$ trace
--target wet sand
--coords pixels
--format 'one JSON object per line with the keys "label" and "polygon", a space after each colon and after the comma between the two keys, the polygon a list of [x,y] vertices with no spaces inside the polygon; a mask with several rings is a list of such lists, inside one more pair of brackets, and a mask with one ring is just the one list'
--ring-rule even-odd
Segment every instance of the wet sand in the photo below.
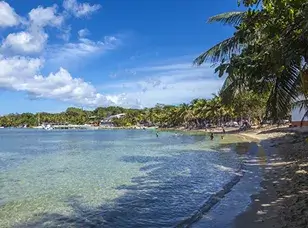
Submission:
{"label": "wet sand", "polygon": [[[239,228],[308,228],[308,128],[290,128],[286,126],[277,127],[275,126],[269,126],[264,128],[254,129],[242,132],[235,128],[225,128],[227,134],[234,134],[253,139],[258,140],[263,147],[270,155],[268,162],[264,164],[265,174],[261,183],[262,190],[258,193],[251,196],[251,203],[246,210],[235,218],[232,227]],[[206,133],[212,132],[216,134],[222,134],[222,128],[206,129],[195,130],[175,129],[172,130],[182,130],[191,132]]]}
{"label": "wet sand", "polygon": [[272,155],[269,162],[266,166],[264,179],[261,184],[263,190],[258,194],[251,196],[252,202],[245,212],[241,214],[234,220],[234,228],[273,228],[308,228],[308,151],[307,134],[304,129],[299,129],[300,133],[293,129],[282,129],[272,129],[267,132],[253,132],[242,134],[248,137],[254,137],[271,144]]}

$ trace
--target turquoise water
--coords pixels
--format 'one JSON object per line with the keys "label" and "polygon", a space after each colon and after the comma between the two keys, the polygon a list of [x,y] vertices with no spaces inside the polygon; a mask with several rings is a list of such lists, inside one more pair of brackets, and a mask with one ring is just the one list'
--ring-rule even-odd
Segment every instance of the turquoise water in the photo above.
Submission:
{"label": "turquoise water", "polygon": [[197,209],[213,194],[218,191],[233,178],[240,163],[239,156],[227,147],[220,150],[215,149],[219,144],[218,136],[215,141],[209,141],[207,137],[200,135],[185,135],[168,132],[160,132],[158,139],[154,131],[132,130],[74,131],[51,131],[16,129],[0,129],[0,227],[172,227],[187,218]]}

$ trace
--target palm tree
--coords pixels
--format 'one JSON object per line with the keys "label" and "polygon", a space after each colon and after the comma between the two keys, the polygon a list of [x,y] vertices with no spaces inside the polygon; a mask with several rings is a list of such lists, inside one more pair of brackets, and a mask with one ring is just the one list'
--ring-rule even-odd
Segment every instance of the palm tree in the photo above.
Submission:
{"label": "palm tree", "polygon": [[243,91],[253,91],[257,93],[269,92],[269,97],[267,101],[267,115],[277,120],[284,117],[290,109],[291,105],[301,93],[300,91],[303,86],[301,78],[302,73],[306,70],[303,66],[308,63],[308,41],[307,37],[308,33],[308,10],[305,6],[305,2],[295,4],[290,1],[286,1],[285,5],[279,4],[275,1],[263,1],[262,8],[256,8],[255,1],[244,1],[245,6],[251,7],[245,12],[236,12],[221,14],[210,18],[208,22],[220,22],[224,24],[235,26],[236,31],[233,36],[219,43],[203,53],[195,59],[194,63],[200,65],[209,60],[215,63],[220,63],[216,69],[220,77],[227,74],[227,77],[221,93],[223,100],[228,99],[234,99],[235,96]]}
{"label": "palm tree", "polygon": [[[194,60],[194,64],[198,65],[202,65],[205,61],[210,60],[213,62],[217,62],[226,60],[226,59],[230,58],[233,53],[239,51],[241,47],[241,42],[239,42],[243,39],[242,34],[238,33],[235,33],[234,36],[228,38],[220,42],[201,54]],[[227,25],[236,26],[240,24],[246,15],[248,13],[244,11],[245,12],[228,12],[216,15],[209,18],[207,22],[210,23],[221,22],[223,25]]]}
{"label": "palm tree", "polygon": [[195,118],[195,124],[197,128],[203,127],[205,118],[204,114],[204,110],[207,104],[207,100],[205,99],[194,99],[193,101],[192,99],[191,105],[190,103],[193,113],[193,114]]}

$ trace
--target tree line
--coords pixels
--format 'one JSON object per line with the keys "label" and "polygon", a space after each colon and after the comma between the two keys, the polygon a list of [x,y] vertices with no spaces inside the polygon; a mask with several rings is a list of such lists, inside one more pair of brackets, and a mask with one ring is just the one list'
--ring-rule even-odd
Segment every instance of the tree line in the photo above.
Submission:
{"label": "tree line", "polygon": [[100,119],[104,118],[108,116],[121,113],[127,110],[121,107],[115,107],[111,106],[105,108],[99,107],[94,110],[90,111],[88,110],[84,110],[80,108],[72,107],[67,108],[66,111],[59,113],[49,113],[45,112],[35,113],[10,114],[6,115],[0,117],[0,126],[7,127],[17,127],[26,125],[30,127],[37,126],[45,123],[58,124],[83,124],[96,122]]}
{"label": "tree line", "polygon": [[260,123],[263,119],[266,109],[266,104],[267,96],[249,92],[237,96],[232,104],[224,104],[220,95],[215,95],[210,99],[194,99],[189,103],[185,103],[178,105],[169,105],[157,104],[154,108],[134,109],[130,109],[119,107],[99,107],[93,110],[85,110],[78,108],[70,107],[65,112],[57,113],[47,113],[43,112],[34,114],[33,113],[11,114],[0,117],[0,126],[9,127],[16,127],[26,125],[30,127],[44,123],[55,124],[97,124],[103,119],[110,116],[122,113],[127,113],[124,117],[117,119],[113,119],[114,125],[121,127],[128,127],[138,125],[169,127],[179,127],[196,128],[205,127],[206,124],[218,125],[233,120],[247,119],[253,122]]}

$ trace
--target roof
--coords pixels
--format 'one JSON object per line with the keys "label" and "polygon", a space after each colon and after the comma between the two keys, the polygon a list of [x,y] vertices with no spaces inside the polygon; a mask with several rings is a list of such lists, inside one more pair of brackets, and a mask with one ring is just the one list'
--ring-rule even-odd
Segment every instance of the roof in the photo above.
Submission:
{"label": "roof", "polygon": [[116,118],[120,118],[126,115],[125,113],[120,113],[122,114],[112,115],[100,121],[103,122],[111,122],[112,120],[112,119]]}

